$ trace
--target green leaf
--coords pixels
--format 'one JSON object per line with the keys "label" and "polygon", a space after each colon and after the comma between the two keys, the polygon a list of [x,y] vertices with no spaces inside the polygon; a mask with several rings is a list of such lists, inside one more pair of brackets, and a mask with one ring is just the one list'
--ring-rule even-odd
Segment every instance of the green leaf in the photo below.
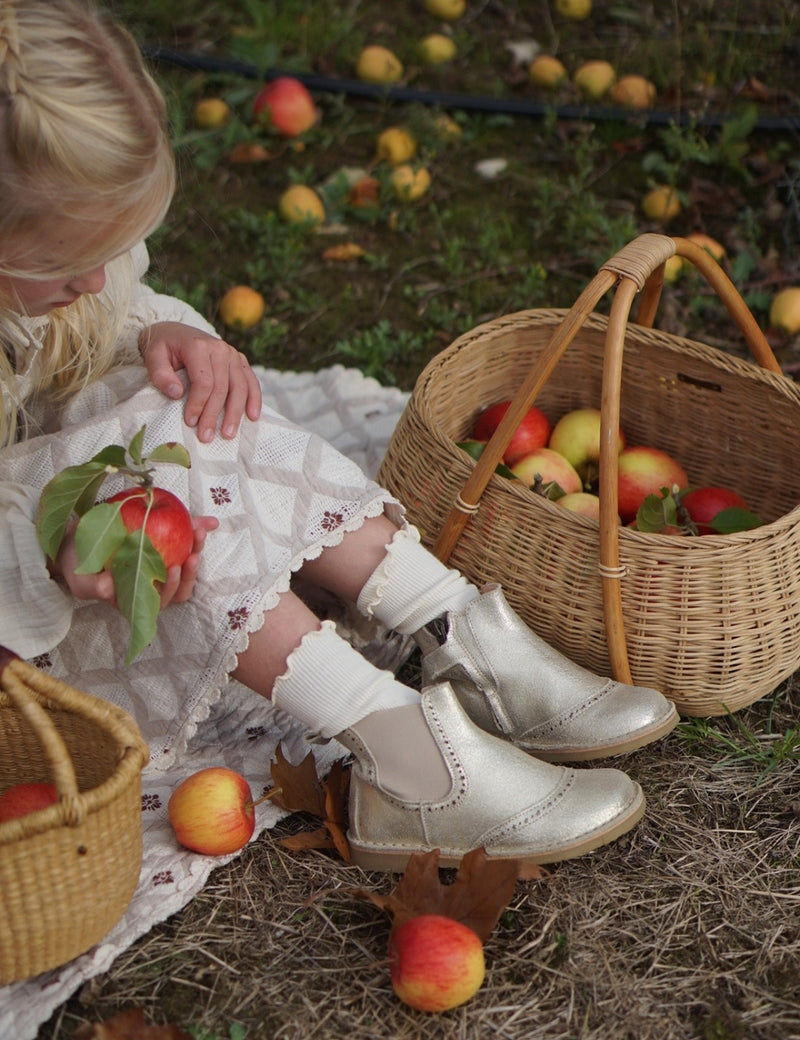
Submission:
{"label": "green leaf", "polygon": [[93,463],[100,463],[113,469],[122,469],[126,467],[127,461],[125,449],[122,445],[109,445],[96,454],[91,461]]}
{"label": "green leaf", "polygon": [[54,559],[60,547],[67,524],[72,514],[80,509],[85,512],[89,504],[94,501],[107,474],[106,465],[96,461],[65,468],[45,485],[39,501],[36,524],[37,537],[42,548],[48,557]]}
{"label": "green leaf", "polygon": [[190,468],[191,464],[190,456],[186,448],[178,442],[168,442],[157,446],[150,453],[147,457],[149,462],[159,462],[175,464]]}
{"label": "green leaf", "polygon": [[142,448],[146,427],[142,426],[140,430],[133,437],[128,447],[128,454],[133,462],[137,467],[143,464]]}
{"label": "green leaf", "polygon": [[125,663],[129,664],[154,639],[160,607],[160,597],[154,582],[166,580],[166,569],[162,559],[142,529],[134,532],[129,532],[113,556],[111,567],[118,607],[130,625],[130,637]]}
{"label": "green leaf", "polygon": [[665,527],[680,526],[677,515],[677,506],[674,498],[667,487],[663,487],[660,495],[652,494],[645,497],[636,515],[636,529],[643,532],[656,533],[661,532]]}
{"label": "green leaf", "polygon": [[84,574],[91,574],[100,572],[121,546],[127,535],[127,530],[121,516],[121,503],[100,503],[85,513],[78,524],[75,535],[75,544],[78,562],[75,573]]}
{"label": "green leaf", "polygon": [[[457,447],[461,448],[475,460],[479,459],[486,446],[486,442],[473,439],[457,442]],[[518,479],[511,469],[506,464],[501,461],[495,468],[495,473],[508,479],[514,480]]]}
{"label": "green leaf", "polygon": [[728,534],[740,531],[750,530],[762,525],[761,518],[749,511],[738,507],[729,507],[720,511],[707,526],[711,528],[716,532],[723,534]]}

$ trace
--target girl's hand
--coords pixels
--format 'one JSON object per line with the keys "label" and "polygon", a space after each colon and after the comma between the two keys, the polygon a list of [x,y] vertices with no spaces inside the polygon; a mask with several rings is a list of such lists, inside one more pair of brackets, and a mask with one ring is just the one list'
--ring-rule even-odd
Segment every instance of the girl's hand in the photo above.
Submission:
{"label": "girl's hand", "polygon": [[184,386],[175,374],[182,368],[186,371],[189,383],[184,415],[187,425],[198,428],[198,438],[205,443],[213,439],[220,415],[222,415],[222,436],[228,440],[236,435],[243,415],[252,420],[257,419],[261,409],[262,397],[260,384],[245,356],[221,339],[179,322],[160,322],[148,327],[140,335],[140,348],[152,383],[167,396],[176,399],[184,394]]}
{"label": "girl's hand", "polygon": [[[50,567],[51,575],[62,578],[75,598],[83,600],[100,600],[116,607],[116,600],[111,572],[107,570],[94,574],[76,574],[75,569],[78,563],[74,535],[76,523],[72,523],[68,528],[57,557]],[[178,603],[186,601],[191,596],[196,580],[200,556],[208,532],[218,529],[219,519],[209,516],[193,517],[194,541],[192,551],[182,566],[176,565],[168,569],[166,581],[159,588],[162,610],[172,602]]]}

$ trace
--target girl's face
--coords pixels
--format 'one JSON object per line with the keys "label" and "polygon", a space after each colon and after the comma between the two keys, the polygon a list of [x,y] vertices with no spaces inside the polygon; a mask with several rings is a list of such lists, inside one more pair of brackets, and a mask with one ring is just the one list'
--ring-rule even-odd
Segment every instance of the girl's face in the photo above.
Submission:
{"label": "girl's face", "polygon": [[69,306],[85,293],[93,294],[100,293],[106,282],[105,265],[101,265],[81,274],[63,276],[48,280],[20,278],[0,274],[0,301],[10,309],[27,316],[42,316],[57,308]]}

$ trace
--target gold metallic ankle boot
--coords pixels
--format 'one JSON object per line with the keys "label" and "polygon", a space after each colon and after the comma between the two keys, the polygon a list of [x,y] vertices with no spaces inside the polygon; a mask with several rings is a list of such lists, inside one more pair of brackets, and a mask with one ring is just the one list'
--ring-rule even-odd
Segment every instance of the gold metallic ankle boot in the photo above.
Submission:
{"label": "gold metallic ankle boot", "polygon": [[567,659],[529,629],[508,604],[499,585],[490,585],[460,613],[450,613],[429,623],[414,636],[422,650],[422,685],[449,681],[466,712],[479,727],[508,740],[536,757],[549,761],[584,761],[626,753],[667,735],[680,719],[674,705],[657,691],[646,687],[629,686],[597,676]]}
{"label": "gold metallic ankle boot", "polygon": [[646,803],[640,786],[620,770],[608,768],[574,769],[542,762],[476,726],[465,713],[450,685],[444,682],[423,691],[421,703],[372,713],[337,737],[355,756],[350,785],[349,840],[355,863],[367,869],[402,872],[411,854],[439,849],[441,866],[455,866],[467,852],[482,846],[491,858],[520,860],[525,863],[548,863],[579,856],[624,834],[641,818]]}

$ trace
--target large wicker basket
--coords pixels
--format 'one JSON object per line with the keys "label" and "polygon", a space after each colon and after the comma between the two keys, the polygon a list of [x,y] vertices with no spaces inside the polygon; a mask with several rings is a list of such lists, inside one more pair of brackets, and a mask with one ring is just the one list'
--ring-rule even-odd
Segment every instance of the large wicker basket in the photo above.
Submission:
{"label": "large wicker basket", "polygon": [[[736,710],[769,693],[800,666],[800,477],[797,466],[800,425],[800,389],[784,376],[750,312],[718,264],[692,241],[648,233],[633,241],[601,268],[570,310],[526,310],[480,326],[457,339],[424,369],[389,445],[378,479],[404,503],[428,546],[478,584],[499,580],[512,604],[532,628],[572,659],[598,672],[660,688],[687,715],[710,716]],[[766,523],[752,531],[690,538],[640,532],[617,525],[616,428],[620,423],[630,444],[652,444],[678,457],[694,484],[720,484],[740,491]],[[570,512],[493,472],[517,424],[533,401],[553,420],[575,407],[596,406],[602,410],[601,523]],[[698,267],[728,307],[758,363],[650,327],[660,298],[665,260],[677,253]],[[481,408],[508,397],[514,402],[477,463],[455,445],[468,435]],[[598,301],[613,290],[609,318],[595,312]],[[636,325],[629,320],[632,301],[640,295]]]}
{"label": "large wicker basket", "polygon": [[121,918],[135,890],[142,862],[141,799],[141,771],[150,755],[132,718],[116,706],[66,686],[0,647],[0,793],[18,782],[53,781],[60,796],[55,805],[0,824],[0,984],[7,984],[62,965],[103,938]]}

